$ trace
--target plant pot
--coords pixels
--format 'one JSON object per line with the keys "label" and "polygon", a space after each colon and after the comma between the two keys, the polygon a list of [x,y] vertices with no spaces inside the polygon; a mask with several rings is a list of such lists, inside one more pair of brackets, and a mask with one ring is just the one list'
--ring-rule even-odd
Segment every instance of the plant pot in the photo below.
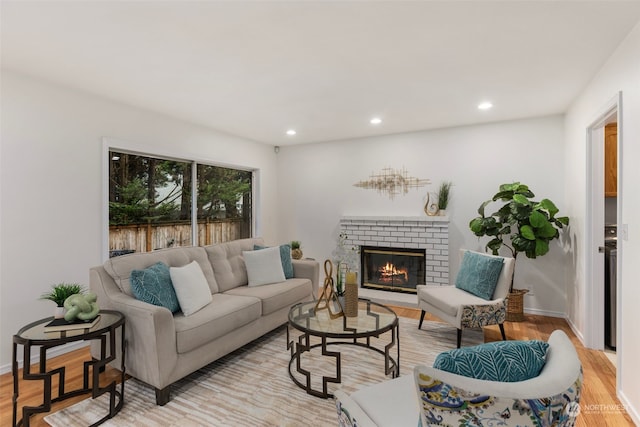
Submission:
{"label": "plant pot", "polygon": [[523,312],[523,298],[525,294],[530,290],[526,289],[513,289],[508,295],[506,311],[506,320],[513,322],[520,322],[525,320]]}
{"label": "plant pot", "polygon": [[292,258],[298,260],[302,259],[303,253],[301,249],[297,248],[298,249],[292,249],[291,254]]}
{"label": "plant pot", "polygon": [[54,318],[58,319],[59,318],[63,318],[66,312],[65,308],[63,307],[55,307],[54,312]]}

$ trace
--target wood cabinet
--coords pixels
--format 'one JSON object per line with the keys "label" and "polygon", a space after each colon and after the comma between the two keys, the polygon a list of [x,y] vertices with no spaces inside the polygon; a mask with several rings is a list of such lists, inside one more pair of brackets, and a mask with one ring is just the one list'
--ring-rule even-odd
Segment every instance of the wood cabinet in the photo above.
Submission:
{"label": "wood cabinet", "polygon": [[605,126],[604,150],[605,152],[604,170],[605,182],[605,197],[616,197],[617,195],[617,123],[613,123]]}

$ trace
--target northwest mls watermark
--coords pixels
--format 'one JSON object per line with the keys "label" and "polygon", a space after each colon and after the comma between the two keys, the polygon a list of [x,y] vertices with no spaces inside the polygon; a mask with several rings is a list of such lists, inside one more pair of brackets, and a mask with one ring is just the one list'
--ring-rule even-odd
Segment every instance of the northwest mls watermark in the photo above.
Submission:
{"label": "northwest mls watermark", "polygon": [[576,402],[571,402],[566,408],[567,414],[573,417],[576,417],[580,414],[597,414],[620,415],[628,413],[624,404],[580,404]]}

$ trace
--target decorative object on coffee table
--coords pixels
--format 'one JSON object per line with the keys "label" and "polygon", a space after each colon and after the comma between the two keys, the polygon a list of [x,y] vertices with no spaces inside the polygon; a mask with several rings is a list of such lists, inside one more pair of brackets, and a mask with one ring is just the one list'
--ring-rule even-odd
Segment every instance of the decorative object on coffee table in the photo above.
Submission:
{"label": "decorative object on coffee table", "polygon": [[299,241],[292,241],[291,244],[291,256],[292,258],[297,260],[302,259],[303,253],[301,249],[301,245]]}
{"label": "decorative object on coffee table", "polygon": [[[559,230],[569,223],[569,217],[555,217],[559,210],[551,200],[543,199],[538,202],[531,199],[535,196],[528,186],[518,182],[500,185],[499,190],[492,198],[482,203],[478,210],[479,216],[470,221],[470,229],[478,237],[488,236],[492,238],[486,245],[486,249],[490,249],[494,255],[498,255],[499,249],[505,246],[510,252],[515,260],[519,252],[524,252],[528,258],[535,258],[545,255],[549,250],[549,241],[559,237]],[[515,268],[511,280],[507,317],[507,320],[519,321],[524,320],[522,298],[526,291],[514,289]],[[486,217],[485,208],[489,204],[500,200],[504,204],[495,212]],[[515,312],[510,310],[519,310]]]}
{"label": "decorative object on coffee table", "polygon": [[345,298],[344,313],[346,317],[356,317],[358,314],[358,295],[357,272],[346,272],[345,294]]}
{"label": "decorative object on coffee table", "polygon": [[314,312],[317,312],[324,309],[328,310],[330,318],[333,319],[344,316],[343,309],[337,295],[334,291],[333,274],[333,265],[331,261],[327,259],[324,263],[325,278],[324,282],[324,286],[320,296],[315,306]]}

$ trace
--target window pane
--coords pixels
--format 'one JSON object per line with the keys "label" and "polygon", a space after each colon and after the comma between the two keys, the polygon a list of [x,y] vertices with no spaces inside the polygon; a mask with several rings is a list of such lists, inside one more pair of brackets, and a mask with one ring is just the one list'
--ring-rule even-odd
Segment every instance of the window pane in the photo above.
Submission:
{"label": "window pane", "polygon": [[191,246],[191,163],[109,151],[109,246],[110,256],[133,252],[147,252],[152,250],[175,246]]}
{"label": "window pane", "polygon": [[197,167],[197,194],[198,245],[206,245],[244,238],[251,237],[251,193],[252,172],[200,164]]}

